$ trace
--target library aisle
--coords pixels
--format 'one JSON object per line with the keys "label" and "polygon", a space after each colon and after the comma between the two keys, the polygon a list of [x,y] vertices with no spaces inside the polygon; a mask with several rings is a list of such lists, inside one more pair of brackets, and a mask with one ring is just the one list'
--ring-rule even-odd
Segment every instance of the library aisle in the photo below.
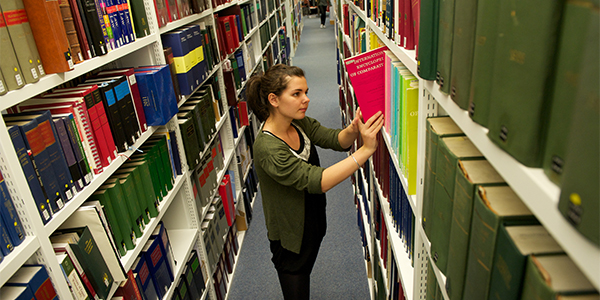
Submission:
{"label": "library aisle", "polygon": [[[311,277],[311,299],[370,299],[362,247],[356,219],[356,212],[353,202],[353,192],[349,178],[327,193],[327,212],[328,230],[321,247],[319,255]],[[342,127],[338,99],[338,87],[336,83],[336,67],[334,26],[327,23],[325,29],[319,29],[320,18],[305,18],[301,40],[292,63],[304,69],[306,75],[309,89],[310,104],[307,115],[320,121],[323,125],[333,128]],[[228,300],[251,299],[283,299],[276,272],[270,260],[271,256],[264,221],[260,194],[255,201],[252,221],[246,234],[228,295]],[[347,153],[318,149],[322,166],[327,167],[344,158]]]}

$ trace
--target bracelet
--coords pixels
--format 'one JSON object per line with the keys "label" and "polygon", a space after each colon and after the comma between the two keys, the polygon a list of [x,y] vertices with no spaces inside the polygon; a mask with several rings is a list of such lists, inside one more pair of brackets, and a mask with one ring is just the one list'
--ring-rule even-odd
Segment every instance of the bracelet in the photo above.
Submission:
{"label": "bracelet", "polygon": [[352,153],[351,155],[350,155],[355,162],[359,169],[360,169],[360,165],[359,164],[353,155]]}

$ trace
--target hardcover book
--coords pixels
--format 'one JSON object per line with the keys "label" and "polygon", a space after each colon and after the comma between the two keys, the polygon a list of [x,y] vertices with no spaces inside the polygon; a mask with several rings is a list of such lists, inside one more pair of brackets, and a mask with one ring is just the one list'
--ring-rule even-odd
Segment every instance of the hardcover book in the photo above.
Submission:
{"label": "hardcover book", "polygon": [[[352,85],[365,122],[379,111],[385,113],[384,80],[384,63],[385,55],[384,51],[389,49],[386,47],[381,47],[344,60],[350,80]],[[391,116],[385,116],[386,118]]]}
{"label": "hardcover book", "polygon": [[13,246],[19,246],[26,237],[25,231],[22,224],[15,207],[13,203],[6,183],[1,172],[0,174],[0,214],[2,215],[5,227],[6,230],[11,240]]}
{"label": "hardcover book", "polygon": [[46,300],[57,300],[58,297],[51,282],[45,267],[42,265],[23,265],[6,283],[7,286],[27,286],[31,291],[35,297],[35,299]]}

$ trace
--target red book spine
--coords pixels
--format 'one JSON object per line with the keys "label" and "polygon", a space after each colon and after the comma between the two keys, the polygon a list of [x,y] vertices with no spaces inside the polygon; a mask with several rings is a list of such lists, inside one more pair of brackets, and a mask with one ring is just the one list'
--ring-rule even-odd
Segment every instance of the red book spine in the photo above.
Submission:
{"label": "red book spine", "polygon": [[404,23],[405,41],[405,45],[404,47],[408,50],[414,50],[415,45],[414,44],[413,31],[413,27],[412,6],[411,8],[412,1],[410,0],[404,0],[405,2],[405,8],[404,15],[405,13]]}
{"label": "red book spine", "polygon": [[227,17],[229,24],[230,24],[233,37],[234,45],[234,50],[238,48],[240,44],[239,37],[239,30],[242,30],[237,27],[237,24],[235,16],[235,15],[229,15]]}
{"label": "red book spine", "polygon": [[219,193],[222,199],[225,213],[227,218],[228,226],[232,226],[235,216],[235,212],[233,195],[232,191],[231,180],[229,174],[225,174],[223,179],[219,187]]}
{"label": "red book spine", "polygon": [[412,42],[415,46],[415,50],[416,49],[418,54],[419,27],[420,25],[420,0],[411,0],[411,8],[412,8],[411,12],[412,20],[411,19],[413,30]]}
{"label": "red book spine", "polygon": [[228,55],[229,54],[233,53],[235,49],[235,42],[233,32],[232,24],[227,17],[219,17],[219,23],[221,26],[225,40],[226,51]]}
{"label": "red book spine", "polygon": [[219,48],[220,55],[222,60],[226,58],[227,57],[226,50],[225,39],[223,35],[223,28],[218,16],[216,14],[215,17],[215,21],[216,25],[215,29],[217,33],[217,40]]}
{"label": "red book spine", "polygon": [[397,4],[398,16],[397,20],[393,21],[396,22],[397,26],[397,31],[399,35],[399,39],[396,42],[398,46],[403,47],[404,47],[405,43],[405,24],[404,20],[405,14],[405,10],[406,4],[404,3],[411,0],[398,0]]}
{"label": "red book spine", "polygon": [[92,58],[92,54],[91,53],[89,44],[82,21],[80,13],[77,5],[78,5],[76,0],[68,0],[72,14],[74,23],[76,27],[77,36],[80,42],[80,46],[85,60]]}
{"label": "red book spine", "polygon": [[245,101],[240,101],[238,104],[238,108],[240,116],[241,125],[244,126],[249,126],[249,116],[247,102]]}

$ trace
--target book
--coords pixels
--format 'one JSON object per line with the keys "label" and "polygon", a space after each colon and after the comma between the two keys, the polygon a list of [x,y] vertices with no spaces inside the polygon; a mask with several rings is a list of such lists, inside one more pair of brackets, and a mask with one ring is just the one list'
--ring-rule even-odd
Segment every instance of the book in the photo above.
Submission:
{"label": "book", "polygon": [[552,107],[550,111],[547,140],[545,145],[542,165],[544,172],[552,182],[559,186],[564,165],[570,126],[572,122],[573,104],[572,95],[576,94],[581,81],[576,79],[580,76],[583,65],[583,54],[587,40],[588,30],[592,12],[592,2],[586,1],[581,2],[569,1],[565,4],[563,20],[561,26],[555,68],[555,82],[552,89]]}
{"label": "book", "polygon": [[58,1],[23,0],[23,2],[42,63],[45,73],[60,73],[72,70],[74,66],[64,24],[62,18]]}
{"label": "book", "polygon": [[98,201],[103,207],[108,222],[110,227],[111,240],[114,241],[115,251],[121,258],[128,252],[126,251],[134,248],[132,240],[130,237],[130,231],[122,225],[121,225],[123,221],[119,220],[120,214],[117,218],[117,213],[108,192],[105,190],[98,190],[89,197],[90,201]]}
{"label": "book", "polygon": [[595,163],[600,160],[596,154],[600,151],[600,146],[594,143],[599,140],[600,127],[597,122],[600,112],[596,109],[600,101],[598,95],[599,88],[595,84],[587,85],[600,78],[599,70],[594,66],[600,61],[597,43],[600,18],[597,11],[593,12],[589,24],[589,37],[586,42],[581,71],[581,82],[576,94],[571,127],[569,133],[568,143],[565,160],[565,165],[561,182],[561,192],[558,204],[558,208],[562,215],[586,238],[596,245],[600,245],[599,218],[593,218],[594,214],[600,210],[600,202],[592,200],[598,198],[600,194],[600,188],[594,183],[596,179],[600,179],[600,173],[598,169],[585,167]]}
{"label": "book", "polygon": [[150,274],[150,270],[148,266],[148,263],[144,257],[145,256],[139,256],[134,262],[132,266],[133,273],[141,293],[143,293],[143,299],[148,300],[157,300],[161,299],[158,295],[155,288],[154,282]]}
{"label": "book", "polygon": [[40,57],[34,40],[29,22],[22,0],[13,0],[11,1],[3,1],[1,10],[10,36],[10,38],[22,71],[23,77],[26,83],[36,83],[44,73],[43,67],[38,70],[38,65],[41,65]]}
{"label": "book", "polygon": [[188,95],[192,94],[196,87],[193,71],[192,72],[193,65],[191,57],[187,55],[193,51],[190,38],[189,40],[186,30],[177,30],[161,35],[161,36],[164,47],[171,48],[174,59],[175,72],[179,87],[179,93],[182,95]]}
{"label": "book", "polygon": [[223,203],[224,210],[228,226],[232,226],[236,215],[235,208],[234,190],[233,190],[231,181],[234,180],[229,174],[225,174],[224,177],[219,186],[219,194]]}
{"label": "book", "polygon": [[344,60],[350,81],[352,85],[365,122],[379,111],[385,113],[384,92],[384,61],[385,55],[384,51],[389,49],[386,47],[381,47]]}
{"label": "book", "polygon": [[70,10],[73,18],[73,22],[75,27],[75,31],[80,45],[82,55],[84,60],[89,59],[93,57],[92,50],[93,52],[93,47],[88,39],[89,29],[85,23],[84,25],[85,19],[81,17],[81,12],[77,4],[77,0],[68,0]]}
{"label": "book", "polygon": [[66,253],[72,261],[76,271],[85,286],[88,296],[93,299],[98,300],[100,299],[91,283],[91,278],[88,278],[87,274],[79,260],[75,254],[74,251],[69,242],[75,242],[77,236],[63,234],[60,241],[52,241],[51,237],[52,246],[56,254],[62,253]]}
{"label": "book", "polygon": [[0,69],[4,77],[7,90],[15,90],[23,87],[25,83],[21,69],[19,65],[17,57],[13,47],[5,20],[3,15],[0,15],[0,53],[3,58],[0,62]]}
{"label": "book", "polygon": [[456,1],[452,0],[448,0],[439,2],[439,16],[437,52],[437,58],[436,81],[440,87],[440,91],[446,94],[450,94],[450,84],[451,64],[454,30],[455,4]]}
{"label": "book", "polygon": [[25,139],[24,133],[20,128],[20,126],[15,125],[13,126],[8,126],[8,132],[15,150],[29,187],[32,196],[36,204],[37,209],[43,223],[47,224],[52,217],[52,211],[50,203],[50,199],[43,188],[38,174],[32,161],[32,157],[28,153],[29,148]]}
{"label": "book", "polygon": [[488,126],[490,107],[490,98],[491,94],[494,65],[494,55],[496,48],[498,29],[497,25],[499,13],[500,2],[483,2],[479,1],[477,5],[477,15],[473,56],[472,71],[469,96],[469,106],[468,111],[473,121],[485,127]]}
{"label": "book", "polygon": [[71,176],[76,192],[80,192],[85,186],[83,178],[81,173],[79,169],[78,162],[73,152],[73,148],[67,131],[66,126],[62,118],[53,118],[54,125],[59,139],[58,140],[64,157],[68,167],[69,173]]}
{"label": "book", "polygon": [[477,16],[477,6],[479,1],[475,0],[455,0],[455,11],[461,13],[459,18],[455,12],[454,27],[451,56],[451,68],[448,79],[450,95],[452,99],[458,106],[464,110],[468,109],[469,100],[473,59],[473,52],[475,41],[475,35]]}
{"label": "book", "polygon": [[143,248],[141,252],[145,259],[148,265],[150,276],[151,276],[155,286],[156,292],[160,299],[164,297],[174,280],[173,273],[166,259],[166,254],[162,251],[160,239],[156,239],[150,238]]}
{"label": "book", "polygon": [[[499,35],[496,45],[492,89],[490,96],[490,111],[488,127],[488,138],[526,167],[541,167],[543,146],[546,140],[549,112],[551,105],[550,89],[554,72],[554,65],[561,13],[563,8],[563,3],[541,1],[537,2],[510,4],[501,2],[497,26]],[[515,24],[513,17],[514,13],[521,16],[519,24]],[[523,76],[514,76],[514,74],[523,74]]]}
{"label": "book", "polygon": [[[169,69],[168,65],[162,65],[146,71],[143,69],[134,69],[137,83],[144,106],[144,110],[147,124],[149,126],[165,125],[177,112],[177,100],[174,93],[172,81],[170,77]],[[162,97],[155,96],[162,95]]]}
{"label": "book", "polygon": [[473,214],[470,237],[467,263],[465,273],[463,299],[487,299],[489,292],[489,286],[497,242],[497,234],[501,224],[536,224],[537,221],[531,212],[511,188],[507,186],[479,186],[475,196],[473,207]]}
{"label": "book", "polygon": [[85,287],[76,271],[72,261],[66,253],[57,253],[56,258],[59,263],[66,278],[72,295],[74,299],[79,300],[83,300],[90,299],[85,288]]}
{"label": "book", "polygon": [[112,277],[116,281],[123,281],[127,278],[121,265],[115,249],[111,240],[111,235],[110,231],[107,231],[97,209],[91,206],[84,204],[71,215],[58,229],[60,231],[66,231],[86,227],[97,246],[97,249],[108,269]]}
{"label": "book", "polygon": [[563,249],[542,225],[501,225],[498,231],[493,267],[491,271],[489,299],[518,299],[521,294],[523,286],[523,278],[528,256],[533,255],[539,256],[563,253]]}
{"label": "book", "polygon": [[0,251],[2,252],[3,256],[6,256],[10,254],[14,249],[11,239],[6,229],[6,223],[1,213],[0,215]]}
{"label": "book", "polygon": [[85,186],[92,182],[93,177],[93,173],[89,166],[86,155],[85,150],[82,145],[80,136],[74,118],[72,114],[68,114],[62,117],[66,127],[68,135],[72,145],[74,154],[78,163],[79,169],[82,175],[82,178]]}
{"label": "book", "polygon": [[124,190],[129,194],[128,198],[131,202],[131,200],[135,200],[137,208],[136,208],[139,212],[142,224],[143,227],[150,222],[150,211],[148,207],[152,202],[153,198],[148,194],[144,190],[144,186],[141,180],[139,172],[136,168],[121,168],[114,173],[114,177],[119,178],[124,185]]}
{"label": "book", "polygon": [[77,32],[74,19],[70,5],[69,0],[60,0],[59,5],[67,37],[71,51],[73,62],[75,64],[82,62],[84,59],[81,44]]}
{"label": "book", "polygon": [[163,49],[164,57],[165,55],[165,60],[169,67],[173,84],[174,91],[176,95],[176,99],[179,101],[181,98],[179,83],[177,77],[176,67],[175,63],[175,59],[173,53],[173,51],[171,47],[167,47]]}
{"label": "book", "polygon": [[[132,177],[129,177],[128,174],[115,174],[108,179],[107,178],[106,184],[115,184],[114,188],[120,190],[120,193],[118,193],[122,198],[124,204],[129,213],[130,221],[134,231],[136,238],[140,238],[142,235],[145,228],[145,224],[143,218],[142,212],[139,205],[139,200],[136,193],[135,189],[132,185],[133,181]],[[127,178],[123,177],[127,175]]]}
{"label": "book", "polygon": [[98,12],[95,1],[91,0],[73,0],[76,1],[76,5],[71,5],[79,8],[80,16],[82,20],[82,24],[86,33],[89,46],[92,51],[92,56],[98,56],[105,55],[109,50],[109,44],[107,44],[103,34],[103,30],[98,19]]}
{"label": "book", "polygon": [[598,297],[597,291],[587,278],[567,255],[554,255],[540,256],[532,255],[528,257],[524,278],[523,287],[523,291],[520,298],[524,300],[539,299],[552,299],[563,298],[559,295],[595,294]]}
{"label": "book", "polygon": [[51,282],[45,267],[42,265],[23,265],[6,283],[7,286],[26,286],[34,295],[35,299],[46,300],[57,300],[58,297]]}
{"label": "book", "polygon": [[102,71],[97,74],[99,76],[124,75],[126,76],[131,92],[131,98],[132,96],[138,122],[142,133],[148,129],[144,112],[142,101],[133,68],[127,68],[123,69],[106,70]]}
{"label": "book", "polygon": [[114,295],[116,297],[121,297],[125,300],[142,300],[144,299],[141,292],[132,269],[127,272],[127,278],[125,281],[121,282]]}
{"label": "book", "polygon": [[132,16],[132,21],[134,28],[136,38],[141,38],[146,36],[150,34],[149,26],[147,17],[145,9],[142,1],[136,0],[128,1],[130,9]]}
{"label": "book", "polygon": [[50,238],[53,243],[58,242],[63,242],[67,239],[70,239],[69,245],[80,263],[94,290],[101,299],[106,299],[111,288],[114,282],[114,279],[106,263],[105,259],[88,227],[82,227],[84,228],[72,229],[68,231],[58,232]]}
{"label": "book", "polygon": [[487,160],[483,159],[481,160],[474,160],[458,161],[453,200],[451,227],[449,235],[449,243],[447,268],[446,277],[446,289],[450,299],[461,299],[464,284],[465,270],[468,253],[469,242],[473,209],[474,195],[479,186],[501,185],[504,184],[504,180]]}
{"label": "book", "polygon": [[6,94],[8,90],[6,85],[6,81],[3,76],[1,68],[0,69],[0,95],[2,95]]}
{"label": "book", "polygon": [[159,239],[161,250],[165,255],[169,268],[173,273],[175,269],[177,264],[175,260],[173,251],[166,227],[165,227],[163,222],[161,220],[157,226],[151,236],[151,238]]}
{"label": "book", "polygon": [[438,140],[436,160],[435,183],[433,194],[433,202],[430,209],[432,217],[426,226],[431,226],[428,237],[431,243],[431,254],[437,266],[442,273],[446,274],[447,269],[449,238],[452,221],[452,212],[455,189],[456,172],[459,160],[466,160],[479,159],[483,157],[481,153],[471,141],[468,137],[462,136],[454,137],[443,137]]}

